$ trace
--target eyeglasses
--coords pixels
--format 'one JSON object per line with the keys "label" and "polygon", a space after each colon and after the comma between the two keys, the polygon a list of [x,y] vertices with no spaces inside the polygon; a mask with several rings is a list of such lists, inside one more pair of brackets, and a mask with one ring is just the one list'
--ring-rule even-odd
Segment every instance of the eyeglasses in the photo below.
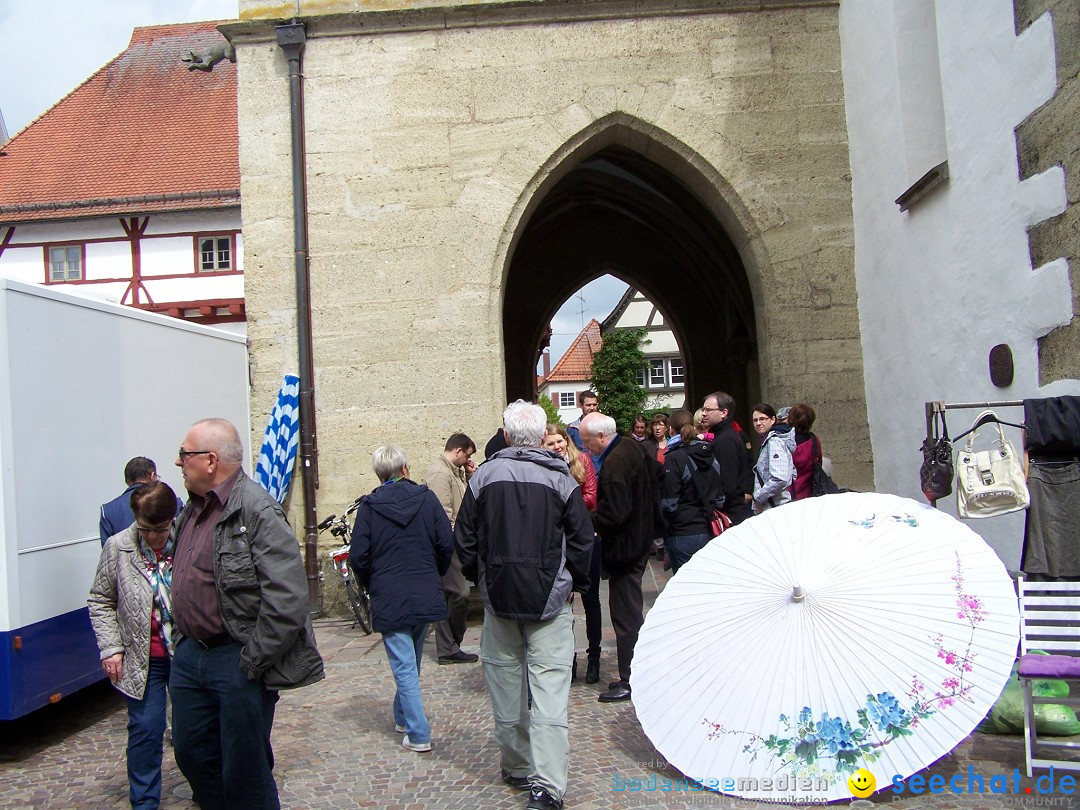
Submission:
{"label": "eyeglasses", "polygon": [[702,407],[701,411],[704,413],[714,412],[722,410],[723,409],[718,408],[714,408]]}
{"label": "eyeglasses", "polygon": [[137,530],[141,533],[149,535],[158,535],[171,533],[172,525],[161,527],[147,527],[140,524],[136,523]]}
{"label": "eyeglasses", "polygon": [[756,417],[752,419],[753,423],[763,423],[768,422],[774,419],[771,417]]}
{"label": "eyeglasses", "polygon": [[211,453],[215,451],[208,450],[188,451],[181,448],[178,451],[178,456],[182,464],[185,463],[188,457],[198,455],[202,455]]}

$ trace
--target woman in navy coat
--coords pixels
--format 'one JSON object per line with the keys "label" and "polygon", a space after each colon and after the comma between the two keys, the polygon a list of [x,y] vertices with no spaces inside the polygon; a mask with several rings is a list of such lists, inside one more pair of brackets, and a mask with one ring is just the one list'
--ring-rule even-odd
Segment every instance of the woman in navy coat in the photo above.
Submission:
{"label": "woman in navy coat", "polygon": [[393,708],[396,731],[405,733],[402,746],[416,752],[430,751],[430,725],[424,713],[419,684],[420,662],[428,624],[449,616],[440,578],[450,566],[453,549],[450,523],[437,497],[426,486],[411,481],[405,453],[398,446],[383,446],[372,454],[372,468],[382,483],[362,501],[352,535],[350,559],[358,579],[370,592],[373,629],[381,633],[397,687]]}

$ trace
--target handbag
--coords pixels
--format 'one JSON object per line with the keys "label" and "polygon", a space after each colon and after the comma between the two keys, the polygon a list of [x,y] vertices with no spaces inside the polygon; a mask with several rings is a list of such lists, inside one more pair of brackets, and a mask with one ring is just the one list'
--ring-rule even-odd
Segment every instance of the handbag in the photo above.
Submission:
{"label": "handbag", "polygon": [[925,497],[932,503],[951,494],[954,471],[953,464],[953,453],[943,410],[939,410],[935,407],[933,418],[932,435],[926,437],[922,445],[923,460],[920,469],[920,487]]}
{"label": "handbag", "polygon": [[838,493],[839,488],[828,474],[824,470],[822,463],[822,453],[820,443],[816,435],[812,435],[812,441],[814,442],[816,453],[814,456],[814,469],[812,475],[812,496],[819,496]]}
{"label": "handbag", "polygon": [[719,536],[727,529],[731,527],[732,523],[731,518],[718,507],[714,507],[712,517],[710,521],[710,528],[713,537]]}
{"label": "handbag", "polygon": [[[1027,508],[1030,500],[1021,458],[1005,435],[1003,427],[993,411],[985,410],[976,418],[966,445],[960,452],[957,459],[957,504],[960,517],[977,518],[1001,515]],[[990,450],[975,452],[974,446],[979,427],[987,420],[997,422],[998,437]]]}

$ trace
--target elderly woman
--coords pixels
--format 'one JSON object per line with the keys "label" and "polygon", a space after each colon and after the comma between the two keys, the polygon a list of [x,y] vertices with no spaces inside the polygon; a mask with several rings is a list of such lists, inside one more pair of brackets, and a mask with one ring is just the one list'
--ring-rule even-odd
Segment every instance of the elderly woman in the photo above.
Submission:
{"label": "elderly woman", "polygon": [[393,705],[395,731],[404,732],[403,747],[414,752],[430,752],[430,725],[424,712],[419,682],[422,652],[428,624],[449,617],[441,580],[451,564],[453,545],[450,522],[437,496],[427,486],[410,481],[408,463],[404,452],[398,446],[383,446],[372,453],[372,467],[381,484],[362,500],[351,540],[350,559],[358,579],[370,592],[373,629],[381,634],[397,687]]}
{"label": "elderly woman", "polygon": [[166,724],[166,698],[173,644],[170,590],[173,546],[172,527],[178,501],[172,489],[162,481],[140,485],[133,492],[129,501],[136,520],[129,528],[109,538],[103,548],[88,602],[91,621],[98,643],[103,670],[117,690],[125,695],[128,708],[127,764],[130,802],[133,808],[157,808],[160,802],[163,737]]}

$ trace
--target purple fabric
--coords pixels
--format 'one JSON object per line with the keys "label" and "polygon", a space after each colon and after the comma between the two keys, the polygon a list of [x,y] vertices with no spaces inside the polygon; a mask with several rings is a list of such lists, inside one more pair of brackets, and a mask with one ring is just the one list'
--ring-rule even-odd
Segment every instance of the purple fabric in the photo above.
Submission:
{"label": "purple fabric", "polygon": [[1052,655],[1028,654],[1019,659],[1018,673],[1020,677],[1036,678],[1080,679],[1080,658],[1064,655]]}

